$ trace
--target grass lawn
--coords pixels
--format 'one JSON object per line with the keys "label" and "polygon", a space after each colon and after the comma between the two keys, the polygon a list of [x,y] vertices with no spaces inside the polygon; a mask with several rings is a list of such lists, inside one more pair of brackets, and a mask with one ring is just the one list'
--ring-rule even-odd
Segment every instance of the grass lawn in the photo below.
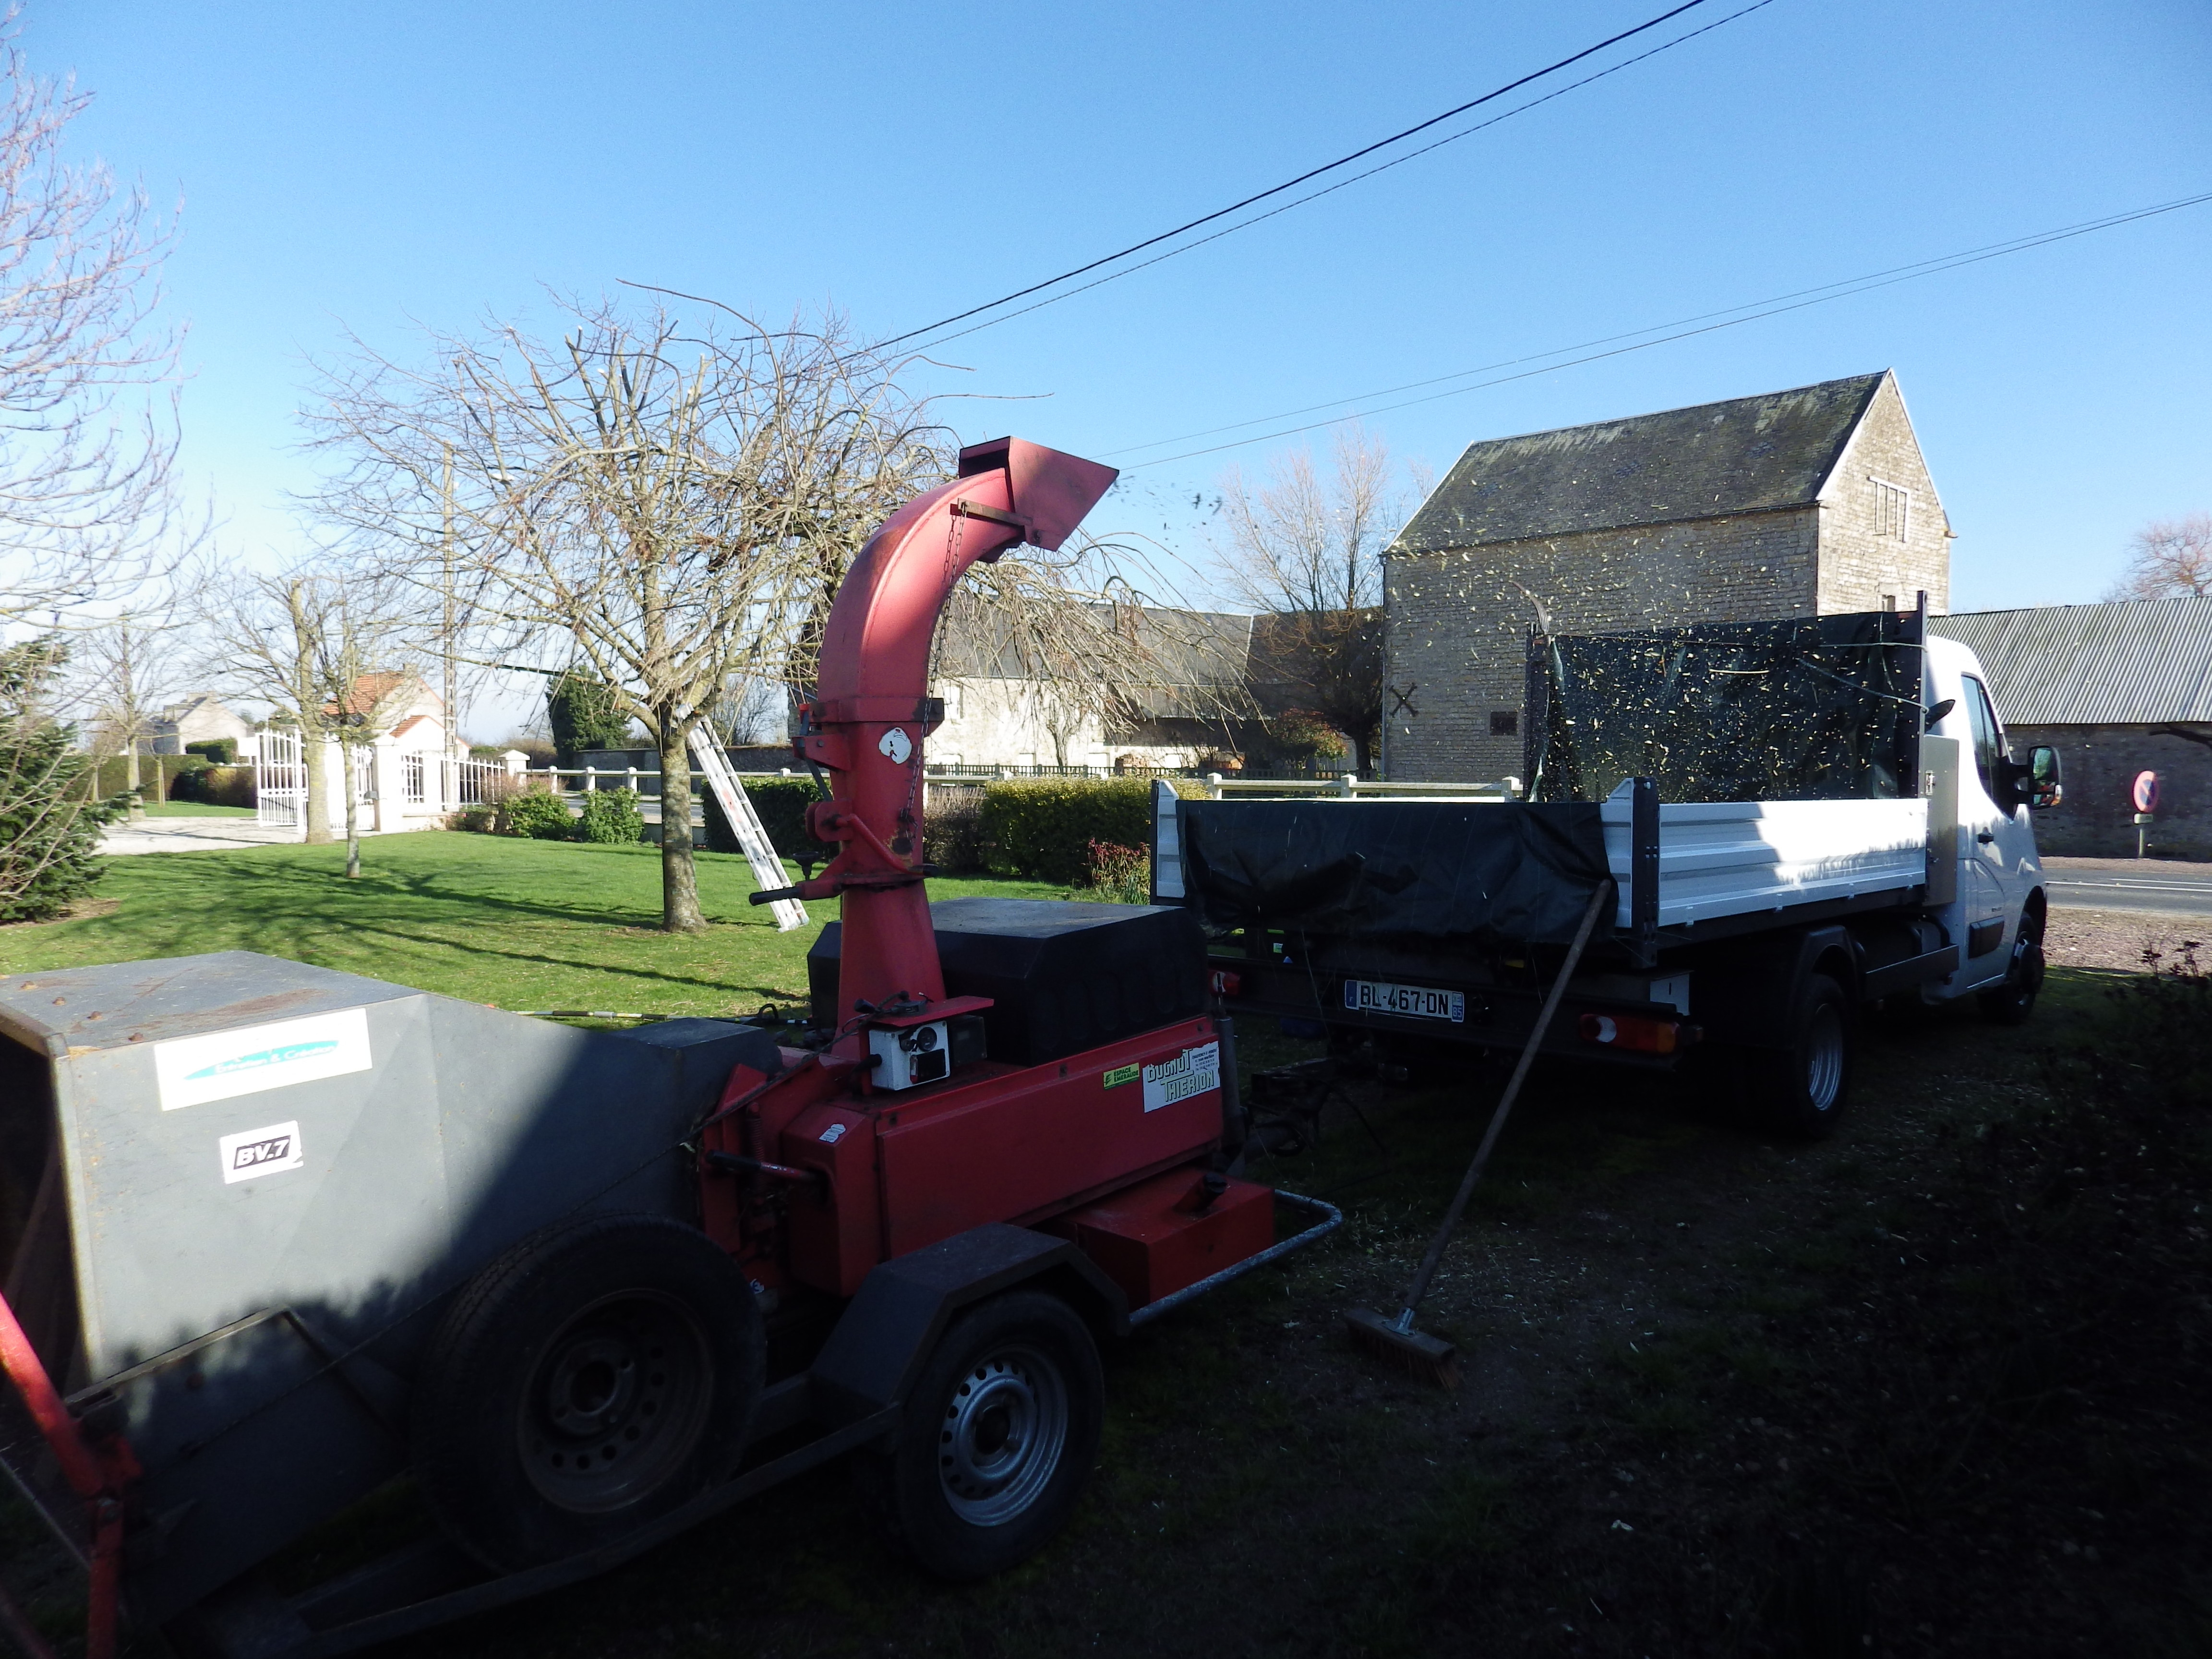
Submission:
{"label": "grass lawn", "polygon": [[169,801],[160,803],[147,802],[143,810],[148,817],[190,817],[253,818],[257,816],[255,809],[184,801]]}
{"label": "grass lawn", "polygon": [[[836,905],[811,904],[811,925],[784,935],[745,897],[757,884],[738,856],[700,854],[697,880],[709,929],[691,937],[661,933],[658,848],[515,840],[452,832],[422,832],[366,841],[361,878],[343,878],[344,847],[284,845],[234,851],[149,854],[111,860],[93,897],[115,902],[109,913],[47,923],[0,927],[0,973],[241,949],[280,956],[511,1009],[596,1009],[639,1012],[728,1015],[805,996],[805,954]],[[939,881],[930,885],[938,898],[985,891],[1012,896],[1060,897],[1063,890],[1034,883]]]}

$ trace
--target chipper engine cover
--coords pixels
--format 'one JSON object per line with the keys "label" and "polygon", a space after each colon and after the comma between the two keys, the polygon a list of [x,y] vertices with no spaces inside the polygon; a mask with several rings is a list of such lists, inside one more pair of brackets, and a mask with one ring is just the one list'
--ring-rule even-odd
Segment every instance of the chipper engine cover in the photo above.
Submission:
{"label": "chipper engine cover", "polygon": [[[391,1476],[407,1458],[405,1397],[416,1356],[448,1295],[501,1250],[560,1216],[595,1210],[696,1218],[697,1186],[682,1143],[739,1063],[773,1073],[779,1052],[765,1031],[730,1022],[684,1018],[620,1034],[578,1030],[407,988],[256,954],[228,952],[0,978],[0,1281],[50,1373],[67,1393],[112,1391],[146,1476],[141,1498],[151,1536],[134,1540],[130,1580],[139,1616],[159,1621]],[[17,1477],[50,1499],[38,1456],[0,1447]]]}

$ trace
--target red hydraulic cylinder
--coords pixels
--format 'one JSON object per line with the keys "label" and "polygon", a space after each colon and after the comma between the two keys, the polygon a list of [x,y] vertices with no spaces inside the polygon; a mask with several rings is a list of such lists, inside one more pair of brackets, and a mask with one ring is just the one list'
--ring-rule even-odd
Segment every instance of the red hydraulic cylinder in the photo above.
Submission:
{"label": "red hydraulic cylinder", "polygon": [[[795,752],[834,775],[833,798],[810,809],[811,830],[842,849],[820,876],[797,890],[805,898],[842,896],[843,926],[837,1019],[851,1024],[860,1005],[940,1002],[944,986],[922,884],[922,743],[939,716],[927,697],[929,649],[938,618],[963,573],[1023,542],[1057,549],[1117,477],[1115,471],[1014,438],[963,449],[958,477],[900,508],[867,543],[845,579],[827,623],[814,701],[805,708]],[[842,1038],[832,1052],[848,1058],[862,1051],[866,1037],[856,1032]]]}

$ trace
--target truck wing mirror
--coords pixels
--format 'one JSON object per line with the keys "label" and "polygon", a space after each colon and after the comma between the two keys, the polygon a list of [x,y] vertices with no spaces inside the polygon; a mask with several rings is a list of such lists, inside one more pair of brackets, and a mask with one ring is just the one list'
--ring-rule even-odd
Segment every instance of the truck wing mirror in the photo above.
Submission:
{"label": "truck wing mirror", "polygon": [[2028,787],[2027,803],[2032,808],[2040,810],[2059,805],[2063,799],[2062,764],[2058,751],[2051,746],[2039,745],[2031,749],[2026,770]]}
{"label": "truck wing mirror", "polygon": [[1948,715],[1956,706],[1956,699],[1945,698],[1928,708],[1925,713],[1924,724],[1930,726],[1939,722]]}

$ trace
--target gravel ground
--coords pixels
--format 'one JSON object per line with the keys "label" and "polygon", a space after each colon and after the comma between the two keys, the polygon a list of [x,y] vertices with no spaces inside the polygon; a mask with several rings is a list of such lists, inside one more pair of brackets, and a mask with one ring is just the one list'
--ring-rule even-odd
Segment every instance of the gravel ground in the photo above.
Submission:
{"label": "gravel ground", "polygon": [[2142,972],[2146,968],[2146,952],[2154,951],[2168,963],[2179,957],[2183,946],[2212,936],[2203,920],[2128,911],[2055,907],[2051,913],[2045,942],[2046,958],[2055,965],[2106,970]]}

